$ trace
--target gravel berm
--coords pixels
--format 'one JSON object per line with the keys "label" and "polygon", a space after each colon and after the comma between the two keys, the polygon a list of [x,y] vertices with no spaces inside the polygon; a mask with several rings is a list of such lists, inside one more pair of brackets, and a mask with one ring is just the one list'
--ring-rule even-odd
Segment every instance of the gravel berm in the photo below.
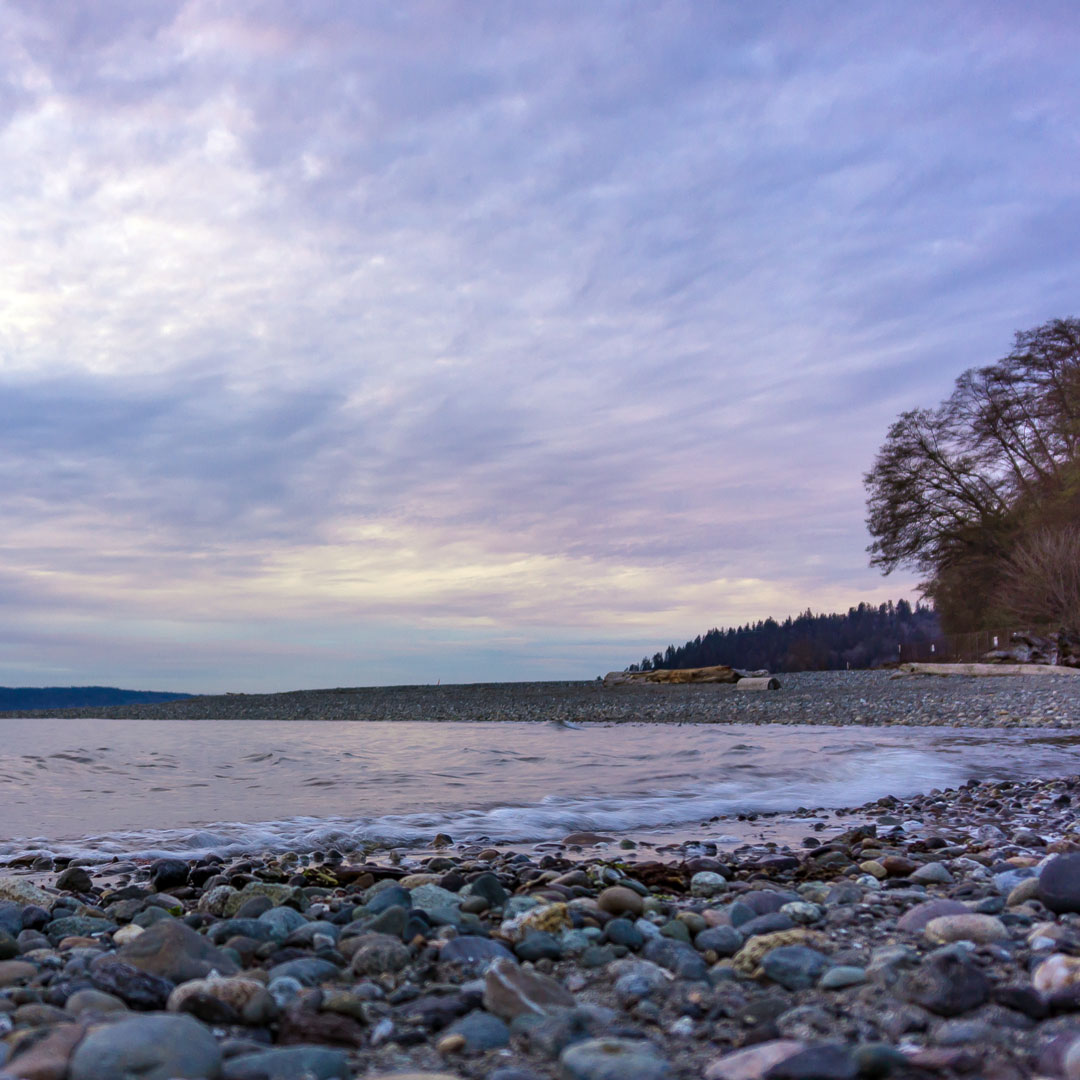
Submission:
{"label": "gravel berm", "polygon": [[886,670],[869,671],[811,672],[779,675],[781,690],[745,693],[730,685],[602,687],[599,682],[550,682],[338,688],[269,694],[230,694],[195,697],[176,701],[106,708],[30,711],[19,715],[34,716],[171,719],[511,721],[819,724],[842,725],[1029,726],[1080,727],[1080,680],[1064,676],[953,677],[909,676]]}

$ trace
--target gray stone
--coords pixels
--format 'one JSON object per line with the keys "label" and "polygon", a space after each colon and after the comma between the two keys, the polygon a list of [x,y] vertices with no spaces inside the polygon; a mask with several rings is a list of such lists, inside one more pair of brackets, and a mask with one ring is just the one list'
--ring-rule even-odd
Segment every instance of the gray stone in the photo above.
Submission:
{"label": "gray stone", "polygon": [[513,955],[502,943],[480,937],[463,935],[446,942],[443,946],[439,955],[440,961],[460,965],[469,969],[486,968],[493,960],[502,959],[513,961]]}
{"label": "gray stone", "polygon": [[[305,925],[307,921],[301,913],[292,908],[286,906],[270,907],[270,909],[257,916],[257,921],[270,927],[273,937],[277,940],[283,940],[296,930]],[[252,899],[269,901],[269,897],[253,897]]]}
{"label": "gray stone", "polygon": [[644,944],[645,938],[641,931],[629,920],[624,918],[613,918],[604,926],[604,933],[606,940],[613,944],[620,945],[633,949],[640,949]]}
{"label": "gray stone", "polygon": [[262,942],[270,941],[275,939],[275,934],[271,926],[260,919],[232,918],[227,918],[210,926],[207,931],[206,938],[217,946],[223,944],[231,938],[239,936]]}
{"label": "gray stone", "polygon": [[954,881],[953,874],[940,862],[930,862],[920,866],[909,875],[910,880],[922,884],[949,884]]}
{"label": "gray stone", "polygon": [[302,957],[284,962],[271,968],[268,973],[268,980],[276,980],[285,978],[294,979],[304,986],[312,987],[337,978],[341,972],[332,962],[315,957]]}
{"label": "gray stone", "polygon": [[985,1003],[990,996],[990,985],[982,971],[954,953],[943,951],[929,957],[916,969],[904,975],[897,985],[902,997],[942,1017],[957,1016],[976,1008]]}
{"label": "gray stone", "polygon": [[429,913],[460,906],[462,899],[459,895],[434,884],[425,884],[411,890],[410,894],[413,907]]}
{"label": "gray stone", "polygon": [[565,1049],[559,1058],[562,1076],[567,1080],[661,1080],[669,1075],[670,1066],[661,1058],[651,1044],[643,1041],[612,1038],[601,1038],[578,1043]]}
{"label": "gray stone", "polygon": [[86,916],[73,915],[56,919],[50,922],[45,928],[46,935],[54,945],[69,936],[86,937],[108,933],[117,929],[117,925],[110,920]]}
{"label": "gray stone", "polygon": [[226,1061],[221,1072],[222,1080],[296,1080],[300,1077],[310,1080],[347,1080],[351,1076],[347,1054],[343,1051],[317,1046],[296,1046],[285,1048],[278,1048],[235,1056]]}
{"label": "gray stone", "polygon": [[738,929],[744,938],[748,939],[754,936],[778,932],[794,928],[795,924],[793,920],[778,910],[757,916],[739,925]]}
{"label": "gray stone", "polygon": [[4,932],[16,939],[23,928],[22,905],[9,901],[1,901],[0,906],[0,931]]}
{"label": "gray stone", "polygon": [[70,891],[78,893],[88,893],[93,886],[93,880],[91,874],[82,866],[70,866],[58,875],[55,884],[57,889],[64,891]]}
{"label": "gray stone", "polygon": [[968,913],[968,909],[958,901],[946,899],[929,900],[911,907],[898,921],[896,929],[912,933],[921,933],[930,922],[938,917]]}
{"label": "gray stone", "polygon": [[496,1016],[482,1010],[476,1010],[454,1021],[446,1030],[449,1035],[461,1035],[465,1040],[465,1049],[469,1052],[483,1052],[500,1048],[508,1045],[510,1040],[510,1029],[506,1023]]}
{"label": "gray stone", "polygon": [[400,939],[405,937],[410,920],[409,909],[395,905],[381,911],[370,923],[367,932],[389,935]]}
{"label": "gray stone", "polygon": [[707,1067],[704,1073],[705,1080],[760,1080],[771,1067],[803,1050],[806,1046],[802,1041],[789,1040],[771,1040],[725,1054],[721,1057],[713,1060]]}
{"label": "gray stone", "polygon": [[717,926],[702,931],[694,939],[694,947],[702,952],[713,951],[720,957],[731,957],[741,948],[744,942],[744,937],[740,931],[730,926]]}
{"label": "gray stone", "polygon": [[575,1001],[573,995],[558,982],[537,972],[530,972],[517,966],[513,961],[495,960],[487,970],[483,999],[484,1007],[490,1012],[508,1021],[525,1013],[548,1015],[560,1009],[574,1007]]}
{"label": "gray stone", "polygon": [[104,954],[94,959],[90,964],[88,974],[96,989],[119,998],[128,1005],[136,1009],[149,1010],[163,1008],[173,987],[172,981],[140,970],[120,959],[114,954]]}
{"label": "gray stone", "polygon": [[858,1074],[857,1066],[849,1049],[845,1045],[826,1043],[807,1047],[773,1065],[765,1074],[766,1080],[854,1080]]}
{"label": "gray stone", "polygon": [[409,890],[397,885],[391,885],[374,894],[364,905],[367,914],[376,914],[390,907],[397,906],[412,908],[412,898]]}
{"label": "gray stone", "polygon": [[490,907],[500,907],[505,904],[508,898],[508,894],[494,873],[483,873],[468,886],[469,895],[475,897],[482,897],[487,900]]}
{"label": "gray stone", "polygon": [[1039,898],[1047,908],[1056,913],[1080,912],[1080,852],[1054,855],[1039,871]]}
{"label": "gray stone", "polygon": [[821,975],[829,965],[829,959],[816,949],[801,945],[789,945],[773,949],[762,958],[761,967],[764,973],[769,979],[790,990],[806,989],[816,984]]}
{"label": "gray stone", "polygon": [[540,931],[534,931],[526,934],[525,938],[514,946],[514,953],[522,961],[534,962],[540,959],[545,959],[557,960],[561,958],[563,950],[558,940],[551,934]]}
{"label": "gray stone", "polygon": [[970,941],[980,945],[1009,939],[1009,931],[1001,921],[993,915],[967,913],[939,916],[931,920],[923,930],[928,941],[938,944],[946,944],[959,941]]}
{"label": "gray stone", "polygon": [[850,965],[838,965],[828,969],[822,974],[818,985],[823,989],[840,989],[865,982],[867,978],[866,969],[860,966]]}
{"label": "gray stone", "polygon": [[708,968],[703,958],[692,946],[668,938],[659,937],[649,940],[644,947],[642,956],[684,978],[696,980],[703,980],[707,978]]}
{"label": "gray stone", "polygon": [[357,975],[376,975],[399,971],[407,965],[411,958],[410,950],[399,938],[379,933],[371,933],[360,936],[358,945],[352,954],[351,969]]}
{"label": "gray stone", "polygon": [[672,980],[662,967],[648,961],[622,961],[619,966],[621,970],[614,985],[614,989],[619,1001],[625,1005],[631,1005],[639,1001],[668,992],[672,984]]}
{"label": "gray stone", "polygon": [[233,960],[204,937],[180,921],[170,919],[154,925],[120,949],[116,955],[125,962],[145,972],[178,982],[204,977],[215,970],[222,975],[237,974],[238,966]]}
{"label": "gray stone", "polygon": [[221,1052],[211,1032],[196,1020],[186,1016],[148,1015],[121,1020],[91,1031],[76,1048],[69,1065],[69,1080],[172,1080],[176,1078],[216,1077],[223,1062]]}

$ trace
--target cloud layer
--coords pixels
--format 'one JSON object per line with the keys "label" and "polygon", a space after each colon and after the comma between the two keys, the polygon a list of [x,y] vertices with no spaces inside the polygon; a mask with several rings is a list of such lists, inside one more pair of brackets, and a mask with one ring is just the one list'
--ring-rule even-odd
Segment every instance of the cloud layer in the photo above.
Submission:
{"label": "cloud layer", "polygon": [[118,682],[186,689],[255,689],[338,683],[588,676],[719,624],[912,592],[910,576],[883,581],[865,567],[861,476],[897,411],[941,399],[957,373],[1007,352],[1013,332],[1075,311],[1080,225],[1077,23],[1068,4],[924,7],[826,2],[752,10],[741,4],[284,4],[106,0],[96,5],[0,1],[0,592],[8,616],[0,651],[0,683]]}

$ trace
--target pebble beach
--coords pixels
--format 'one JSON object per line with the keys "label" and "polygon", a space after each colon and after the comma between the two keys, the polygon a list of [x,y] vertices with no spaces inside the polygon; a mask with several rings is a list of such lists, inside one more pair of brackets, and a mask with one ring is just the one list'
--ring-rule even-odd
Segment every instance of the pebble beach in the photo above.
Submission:
{"label": "pebble beach", "polygon": [[[90,863],[25,856],[0,867],[0,1076],[63,1080],[438,1077],[483,1080],[802,1080],[867,1077],[1080,1077],[1080,777],[986,781],[833,811],[799,810],[804,827],[787,842],[747,842],[725,852],[694,841],[656,846],[626,837],[578,834],[523,850],[433,836],[423,851],[378,847]],[[403,688],[210,698],[98,711],[96,715],[204,719],[403,719],[705,722],[1071,728],[1080,725],[1080,683],[1065,678],[892,678],[887,671],[783,676],[781,691],[757,694],[716,687],[602,689],[585,683]]]}

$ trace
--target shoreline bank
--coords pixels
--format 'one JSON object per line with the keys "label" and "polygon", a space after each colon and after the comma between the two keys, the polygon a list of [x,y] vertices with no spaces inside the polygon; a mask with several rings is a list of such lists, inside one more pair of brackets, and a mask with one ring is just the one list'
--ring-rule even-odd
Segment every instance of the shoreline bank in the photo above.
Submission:
{"label": "shoreline bank", "polygon": [[901,675],[888,671],[807,672],[779,675],[781,690],[743,694],[731,685],[644,685],[604,687],[597,681],[341,688],[269,694],[231,694],[195,697],[157,704],[25,712],[20,717],[135,719],[446,721],[500,722],[507,721],[799,724],[1006,727],[1013,726],[1080,727],[1080,679],[1067,676],[1023,675],[987,678],[960,676]]}
{"label": "shoreline bank", "polygon": [[[7,1027],[0,1075],[31,1076],[43,1057],[55,1062],[55,1076],[92,1080],[91,1059],[116,1063],[151,1051],[175,1074],[227,1078],[298,1075],[373,1077],[411,1069],[476,1080],[603,1080],[614,1063],[624,1075],[682,1080],[830,1076],[1065,1076],[1063,1056],[1080,1038],[1080,960],[1080,797],[1080,776],[1040,781],[981,783],[903,800],[886,797],[855,810],[865,821],[829,835],[813,820],[797,845],[747,845],[710,856],[694,845],[664,851],[599,849],[582,842],[525,852],[447,843],[424,853],[303,851],[284,856],[68,868],[52,875],[0,869],[0,949],[0,1024]],[[1064,858],[1064,911],[1049,911],[1037,875]]]}

